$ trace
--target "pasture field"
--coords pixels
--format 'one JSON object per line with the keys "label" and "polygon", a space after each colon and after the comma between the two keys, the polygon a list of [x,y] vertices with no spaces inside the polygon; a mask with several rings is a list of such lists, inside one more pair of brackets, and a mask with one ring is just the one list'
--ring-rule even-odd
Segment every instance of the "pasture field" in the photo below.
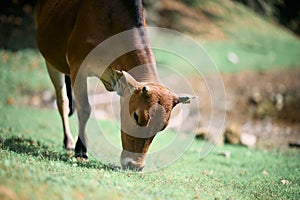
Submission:
{"label": "pasture field", "polygon": [[[121,170],[116,166],[103,162],[92,157],[88,163],[78,163],[73,157],[73,153],[62,150],[62,129],[58,112],[48,105],[44,107],[40,97],[47,98],[53,89],[49,79],[42,59],[37,50],[21,49],[15,52],[0,49],[0,199],[153,199],[300,199],[300,156],[298,149],[260,148],[254,148],[250,149],[239,145],[234,146],[225,144],[221,147],[216,147],[206,158],[201,160],[199,152],[204,142],[200,140],[194,140],[189,149],[174,163],[160,170],[147,173],[134,173]],[[288,68],[299,66],[300,50],[300,44],[299,39],[288,32],[255,16],[250,12],[241,7],[233,12],[229,9],[222,10],[220,5],[214,1],[208,1],[213,3],[216,9],[214,15],[211,16],[227,36],[221,40],[215,41],[207,41],[199,40],[219,69],[223,73],[228,73],[249,70],[268,70],[275,67]],[[186,68],[189,64],[163,51],[156,50],[155,54],[159,63],[171,66],[180,66],[177,70],[183,74],[189,74]],[[233,53],[237,55],[239,60],[236,64],[228,60],[228,53]],[[109,121],[103,121],[107,127],[116,130]],[[226,158],[219,153],[230,151],[230,157]],[[119,135],[115,133],[111,140],[120,141]],[[76,130],[73,126],[73,136],[77,136]]]}
{"label": "pasture field", "polygon": [[[0,151],[0,195],[1,199],[118,199],[298,199],[300,188],[300,162],[299,151],[295,150],[280,151],[275,149],[270,151],[251,149],[240,146],[233,146],[227,145],[215,148],[205,159],[200,160],[198,150],[202,144],[200,140],[195,140],[191,146],[182,157],[171,165],[158,171],[147,173],[134,173],[126,171],[121,171],[114,167],[100,161],[92,159],[89,163],[77,163],[71,154],[62,149],[62,137],[59,117],[56,111],[9,106],[1,108]],[[230,158],[218,155],[218,152],[229,151],[231,154]],[[281,182],[287,180],[285,184]]]}
{"label": "pasture field", "polygon": [[[300,192],[300,160],[299,151],[295,149],[282,150],[278,149],[265,150],[249,149],[242,146],[236,146],[226,145],[222,147],[216,147],[205,159],[201,160],[198,152],[202,145],[202,141],[196,140],[180,159],[164,169],[149,173],[135,173],[120,170],[116,167],[92,158],[89,163],[78,163],[73,159],[73,154],[62,149],[62,136],[61,123],[57,111],[52,109],[28,107],[24,102],[27,94],[34,94],[44,90],[51,90],[50,81],[43,66],[41,57],[36,51],[28,50],[14,52],[1,51],[0,83],[1,87],[0,118],[0,199],[120,199],[298,199]],[[228,150],[232,156],[228,158],[217,154]],[[117,133],[114,140],[119,140]],[[74,137],[77,132],[73,131]]]}

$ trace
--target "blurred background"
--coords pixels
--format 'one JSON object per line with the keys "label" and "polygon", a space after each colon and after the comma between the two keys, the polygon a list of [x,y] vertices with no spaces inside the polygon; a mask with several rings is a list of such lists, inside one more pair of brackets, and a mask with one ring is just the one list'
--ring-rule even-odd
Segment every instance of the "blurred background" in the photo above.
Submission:
{"label": "blurred background", "polygon": [[[245,145],[255,145],[262,148],[285,148],[299,146],[300,140],[300,44],[299,36],[300,32],[300,11],[299,2],[292,0],[144,0],[146,18],[148,26],[157,26],[172,29],[187,34],[202,45],[220,70],[225,86],[227,96],[226,121],[226,129],[220,145],[224,142],[239,143],[242,135],[249,135]],[[36,47],[34,18],[33,17],[34,0],[6,0],[1,2],[0,15],[0,84],[1,88],[0,107],[4,109],[11,106],[21,106],[41,108],[48,108],[53,107],[54,96],[52,87],[44,66],[43,60]],[[155,52],[158,62],[164,64],[170,64],[170,60],[160,52]],[[197,133],[200,138],[209,134],[205,130],[205,122],[201,122]],[[202,116],[211,111],[205,102],[200,105]],[[192,74],[187,72],[186,77],[191,80],[194,78]],[[203,92],[203,100],[209,95]]]}
{"label": "blurred background", "polygon": [[[219,0],[214,0],[210,1],[204,0],[144,0],[148,25],[164,27],[180,31],[186,33],[203,40],[223,40],[231,36],[224,26],[230,25],[236,28],[238,19],[236,18],[242,18],[240,23],[245,22],[244,26],[251,25],[257,21],[253,21],[255,17],[261,18],[267,22],[272,24],[276,24],[284,27],[299,36],[300,32],[300,8],[297,1],[291,0],[227,0],[223,1]],[[34,34],[35,30],[33,14],[33,10],[36,0],[6,0],[1,2],[0,15],[0,48],[15,50],[26,48],[35,48],[36,46]],[[249,30],[253,30],[254,27],[249,27]]]}

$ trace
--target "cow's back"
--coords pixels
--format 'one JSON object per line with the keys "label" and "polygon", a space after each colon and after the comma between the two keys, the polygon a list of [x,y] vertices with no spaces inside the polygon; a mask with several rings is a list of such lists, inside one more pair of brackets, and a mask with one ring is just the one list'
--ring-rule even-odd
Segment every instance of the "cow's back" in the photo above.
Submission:
{"label": "cow's back", "polygon": [[66,55],[68,39],[73,29],[74,24],[76,19],[80,2],[71,0],[38,0],[35,7],[35,17],[37,32],[37,41],[38,47],[45,58],[51,64],[57,68],[64,73],[69,74],[69,68],[65,56]]}
{"label": "cow's back", "polygon": [[[37,40],[40,51],[48,62],[63,73],[76,77],[78,71],[81,64],[90,51],[103,41],[108,38],[118,33],[138,27],[144,26],[145,22],[141,0],[51,0],[38,0],[35,10],[35,15],[37,26]],[[155,63],[152,51],[148,49],[133,53],[122,59],[118,60],[119,64],[128,68],[118,69],[128,71],[131,67],[141,65],[146,63]],[[145,43],[145,34],[139,35],[139,31],[133,40],[138,47],[138,42]],[[148,69],[149,73],[144,73],[152,80],[157,80],[155,69]],[[143,46],[148,46],[147,41]],[[155,64],[150,66],[155,68]]]}

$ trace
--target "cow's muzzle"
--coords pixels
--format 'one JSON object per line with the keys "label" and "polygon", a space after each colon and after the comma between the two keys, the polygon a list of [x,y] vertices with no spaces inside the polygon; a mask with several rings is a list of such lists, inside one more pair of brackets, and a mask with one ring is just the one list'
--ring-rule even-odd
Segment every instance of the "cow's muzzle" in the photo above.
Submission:
{"label": "cow's muzzle", "polygon": [[122,131],[121,135],[123,150],[121,154],[121,159],[120,157],[121,164],[123,169],[127,169],[135,171],[140,171],[144,168],[145,162],[146,154],[152,141],[154,137],[155,136],[153,136],[149,138],[139,138],[131,136],[127,134]]}
{"label": "cow's muzzle", "polygon": [[138,153],[134,153],[123,150],[121,154],[121,163],[122,167],[124,170],[141,171],[143,170],[145,163],[145,154]]}

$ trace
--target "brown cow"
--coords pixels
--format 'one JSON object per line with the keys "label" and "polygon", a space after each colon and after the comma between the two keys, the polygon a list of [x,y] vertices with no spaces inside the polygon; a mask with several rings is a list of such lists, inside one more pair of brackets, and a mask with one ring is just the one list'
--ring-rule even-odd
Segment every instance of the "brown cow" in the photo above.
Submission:
{"label": "brown cow", "polygon": [[[121,156],[122,167],[140,171],[144,166],[145,155],[156,133],[162,130],[167,126],[172,108],[179,103],[189,102],[190,97],[179,97],[160,83],[157,73],[156,62],[149,44],[145,28],[145,20],[141,0],[38,0],[35,9],[35,15],[38,47],[45,59],[49,75],[55,87],[59,112],[62,118],[64,135],[64,145],[66,149],[75,149],[75,158],[88,159],[87,148],[86,124],[91,112],[91,108],[89,104],[87,90],[87,76],[98,76],[108,91],[117,91],[121,96],[121,135],[123,150]],[[116,34],[131,29],[137,29],[133,33],[133,44],[137,49],[121,56],[105,69],[101,76],[91,73],[96,70],[82,65],[85,58],[95,47],[106,39]],[[64,80],[64,75],[70,76],[75,97],[79,123],[79,136],[75,146],[69,127],[68,116],[69,109]],[[136,74],[130,72],[137,66],[145,66],[142,71]],[[105,66],[96,66],[100,69]]]}

